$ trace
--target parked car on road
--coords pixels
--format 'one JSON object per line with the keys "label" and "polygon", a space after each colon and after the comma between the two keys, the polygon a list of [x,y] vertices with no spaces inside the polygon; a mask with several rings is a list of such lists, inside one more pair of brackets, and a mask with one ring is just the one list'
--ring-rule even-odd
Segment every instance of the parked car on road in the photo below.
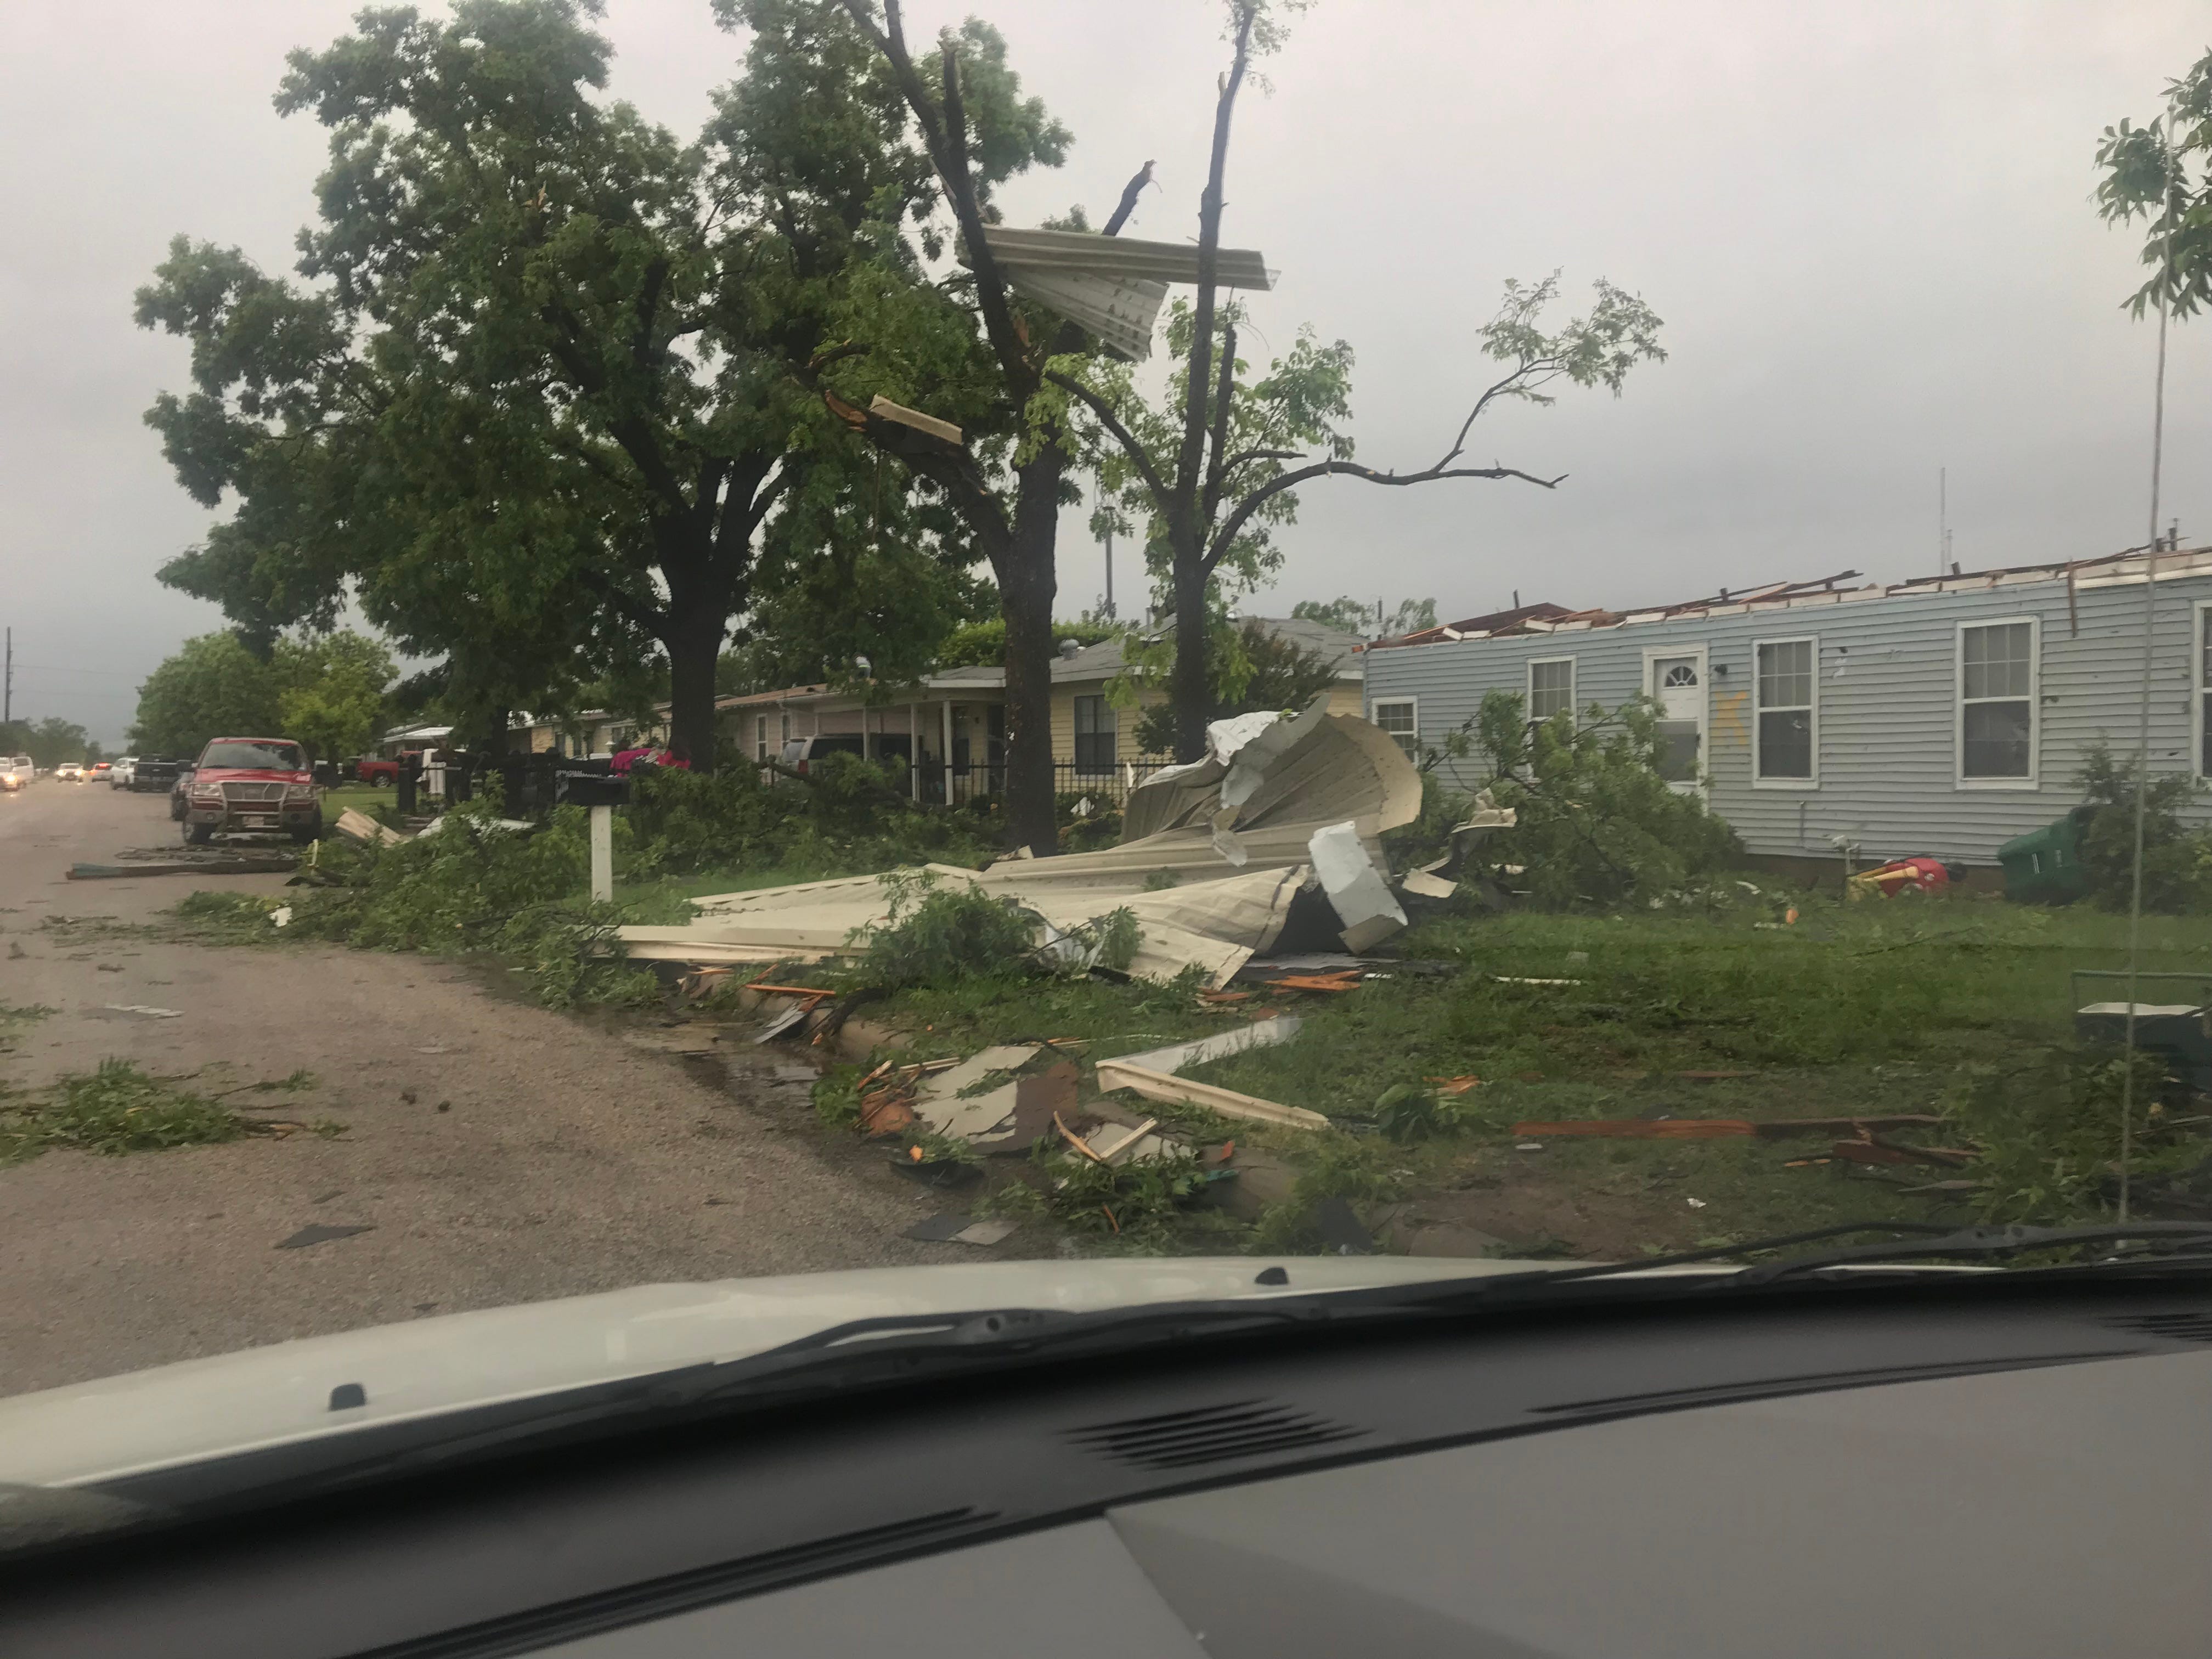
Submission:
{"label": "parked car on road", "polygon": [[84,778],[84,769],[82,763],[62,763],[56,769],[57,781],[82,781]]}
{"label": "parked car on road", "polygon": [[186,763],[176,758],[156,756],[145,756],[134,758],[127,782],[131,790],[141,792],[167,792],[173,788]]}
{"label": "parked car on road", "polygon": [[217,834],[286,833],[301,844],[317,838],[321,830],[321,803],[305,752],[297,742],[281,738],[236,737],[210,739],[196,762],[192,780],[184,789],[183,836],[189,844],[203,844]]}
{"label": "parked car on road", "polygon": [[27,757],[0,757],[0,789],[10,793],[20,791],[36,774]]}
{"label": "parked car on road", "polygon": [[131,781],[131,772],[137,757],[120,757],[107,768],[106,777],[111,787],[128,787]]}
{"label": "parked car on road", "polygon": [[179,767],[172,781],[169,791],[169,815],[173,821],[182,822],[186,816],[188,792],[195,775],[191,767]]}

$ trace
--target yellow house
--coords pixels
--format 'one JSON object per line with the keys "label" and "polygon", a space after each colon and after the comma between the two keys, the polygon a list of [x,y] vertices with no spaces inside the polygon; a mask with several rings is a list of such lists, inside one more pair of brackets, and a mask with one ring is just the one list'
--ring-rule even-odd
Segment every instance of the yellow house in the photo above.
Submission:
{"label": "yellow house", "polygon": [[[817,684],[716,699],[722,756],[750,755],[764,765],[797,738],[843,738],[871,759],[906,764],[916,799],[958,801],[996,793],[1004,783],[1004,670],[994,665],[940,670],[915,686],[873,702]],[[1127,669],[1122,637],[1066,650],[1053,661],[1050,717],[1053,755],[1060,790],[1119,793],[1170,757],[1141,750],[1135,732],[1142,711],[1167,701],[1164,688],[1141,689],[1137,709],[1115,707],[1107,687]],[[656,708],[659,723],[647,726],[594,709],[563,724],[544,720],[518,721],[532,750],[558,748],[564,753],[606,754],[638,739],[665,740],[667,704]],[[1363,641],[1359,636],[1303,619],[1255,618],[1268,632],[1336,664],[1330,711],[1358,716],[1363,714]]]}
{"label": "yellow house", "polygon": [[[1123,641],[1118,638],[1065,652],[1052,665],[1052,744],[1055,764],[1066,781],[1107,780],[1125,775],[1123,768],[1164,764],[1170,757],[1146,752],[1137,744],[1136,730],[1144,712],[1167,701],[1164,688],[1140,688],[1136,708],[1114,707],[1107,688],[1126,668]],[[1364,713],[1362,637],[1318,623],[1293,618],[1251,618],[1272,635],[1335,662],[1337,676],[1330,693],[1330,712],[1359,716]]]}

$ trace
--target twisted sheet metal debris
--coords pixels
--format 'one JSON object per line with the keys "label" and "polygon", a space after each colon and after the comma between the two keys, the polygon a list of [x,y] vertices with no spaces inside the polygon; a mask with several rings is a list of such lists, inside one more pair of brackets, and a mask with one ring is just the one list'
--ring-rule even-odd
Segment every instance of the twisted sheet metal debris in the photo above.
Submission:
{"label": "twisted sheet metal debris", "polygon": [[[1317,838],[1329,869],[1320,883],[1342,927],[1366,945],[1404,927],[1404,913],[1389,894],[1376,836],[1414,819],[1420,807],[1420,776],[1393,740],[1365,720],[1328,713],[1324,697],[1293,719],[1252,715],[1215,726],[1207,759],[1161,775],[1133,793],[1125,808],[1122,842],[1096,852],[1045,859],[1006,859],[981,872],[933,864],[921,867],[933,880],[1006,897],[1037,919],[1041,940],[1067,933],[1126,907],[1141,931],[1131,975],[1163,981],[1194,964],[1217,988],[1280,937],[1293,900],[1315,876]],[[702,963],[817,962],[847,953],[856,933],[886,922],[891,899],[884,878],[869,875],[696,898],[699,915],[684,927],[623,926],[617,933],[632,958]],[[1234,862],[1221,851],[1221,836],[1233,837]]]}

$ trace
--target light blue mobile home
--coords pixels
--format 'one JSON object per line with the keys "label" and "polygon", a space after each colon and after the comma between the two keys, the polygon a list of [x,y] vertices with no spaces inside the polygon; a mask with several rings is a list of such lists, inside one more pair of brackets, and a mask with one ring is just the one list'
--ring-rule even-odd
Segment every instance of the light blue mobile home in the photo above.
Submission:
{"label": "light blue mobile home", "polygon": [[[1410,745],[1439,747],[1495,688],[1523,695],[1533,714],[1621,705],[1640,692],[1661,704],[1671,772],[1683,788],[1701,788],[1755,855],[1833,860],[1848,845],[1860,861],[1923,853],[1967,865],[1990,865],[2002,842],[2056,819],[2081,798],[2074,782],[2086,750],[2100,741],[2132,755],[2138,729],[2148,558],[2137,552],[2055,565],[1957,574],[1890,586],[1789,583],[1647,611],[1565,612],[1548,606],[1435,629],[1368,647],[1364,684],[1370,718]],[[2212,547],[2160,552],[2153,587],[2150,733],[2152,772],[2212,773]],[[1445,765],[1456,783],[1472,790],[1483,781],[1480,760]],[[2212,795],[2190,814],[2212,823]]]}

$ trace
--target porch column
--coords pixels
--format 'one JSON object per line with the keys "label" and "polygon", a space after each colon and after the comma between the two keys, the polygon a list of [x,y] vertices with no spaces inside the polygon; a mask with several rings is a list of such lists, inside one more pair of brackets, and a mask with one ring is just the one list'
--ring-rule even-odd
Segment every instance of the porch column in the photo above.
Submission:
{"label": "porch column", "polygon": [[949,809],[954,803],[953,737],[952,706],[949,699],[941,702],[942,727],[942,743],[941,757],[945,785],[944,803]]}
{"label": "porch column", "polygon": [[909,699],[909,781],[910,799],[918,804],[920,800],[920,779],[921,756],[919,745],[917,703]]}

